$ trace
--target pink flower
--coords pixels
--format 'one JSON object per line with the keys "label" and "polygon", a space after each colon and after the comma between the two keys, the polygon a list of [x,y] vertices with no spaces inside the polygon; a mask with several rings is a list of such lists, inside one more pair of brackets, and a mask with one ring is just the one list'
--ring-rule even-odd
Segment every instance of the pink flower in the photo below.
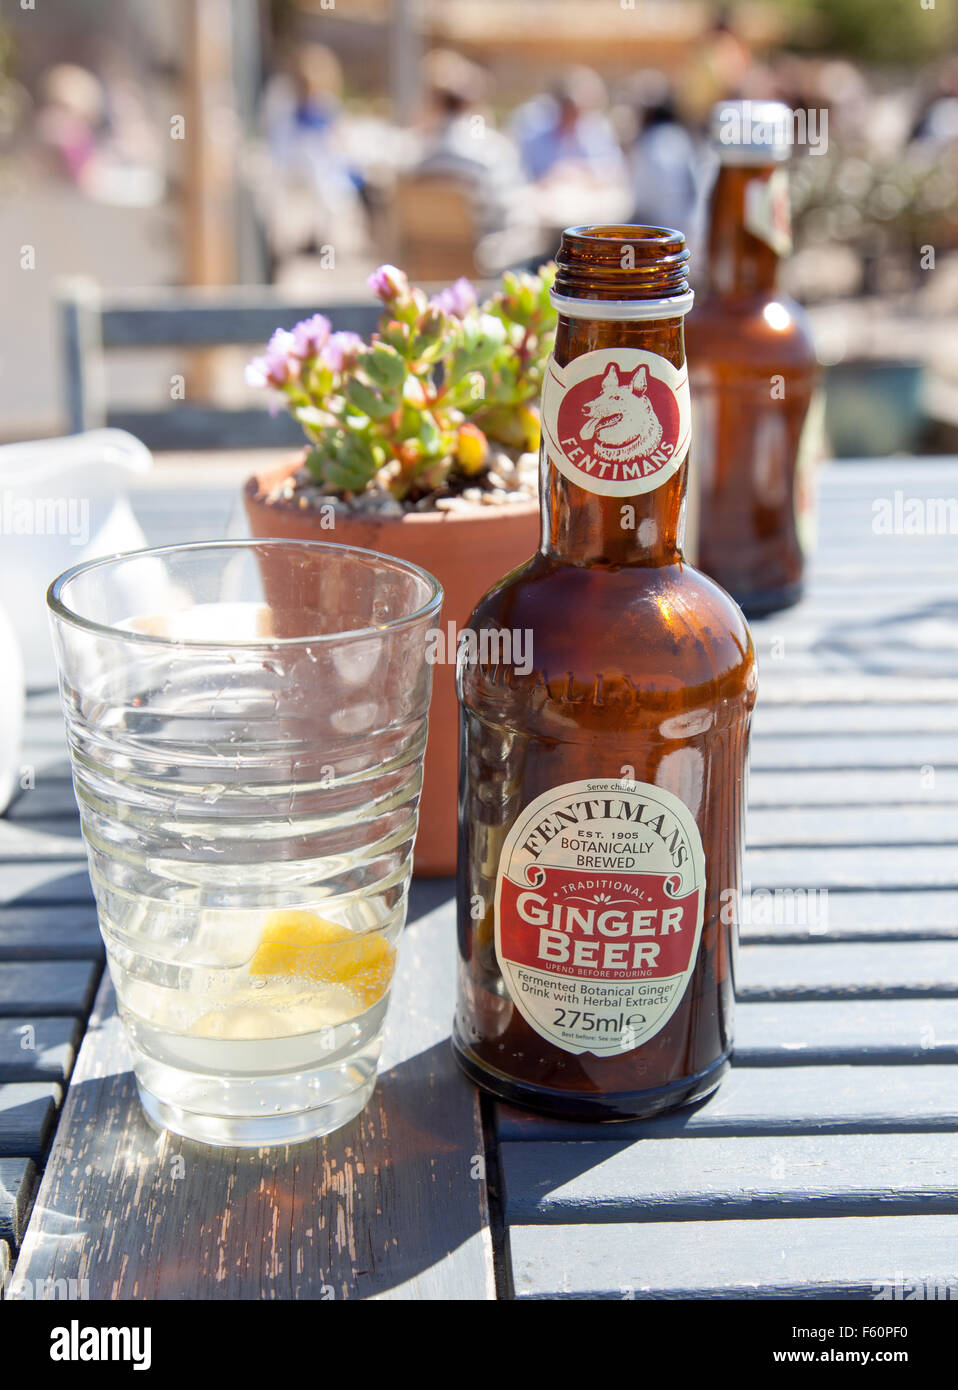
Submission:
{"label": "pink flower", "polygon": [[268,364],[265,356],[258,356],[250,361],[245,367],[245,380],[248,385],[259,388],[269,386],[268,369]]}
{"label": "pink flower", "polygon": [[301,360],[316,356],[322,349],[330,337],[330,322],[324,315],[317,313],[295,325],[291,334],[293,342],[292,353]]}
{"label": "pink flower", "polygon": [[246,382],[254,386],[270,386],[280,388],[298,374],[298,363],[293,352],[294,342],[292,333],[278,328],[269,340],[265,354],[254,359],[246,367]]}
{"label": "pink flower", "polygon": [[340,373],[353,364],[356,356],[364,346],[362,338],[354,332],[343,331],[332,334],[322,349],[321,360],[332,371]]}
{"label": "pink flower", "polygon": [[409,282],[405,273],[396,267],[387,263],[379,266],[375,272],[367,278],[367,285],[375,294],[386,302],[404,297],[409,293]]}
{"label": "pink flower", "polygon": [[450,286],[442,290],[429,301],[430,305],[446,315],[460,319],[464,318],[471,310],[477,307],[478,302],[474,286],[466,277],[460,277]]}

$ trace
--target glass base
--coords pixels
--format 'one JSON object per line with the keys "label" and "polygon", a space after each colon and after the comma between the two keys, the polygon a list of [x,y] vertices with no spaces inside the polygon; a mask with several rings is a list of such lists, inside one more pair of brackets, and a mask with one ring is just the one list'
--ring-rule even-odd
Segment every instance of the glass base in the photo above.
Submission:
{"label": "glass base", "polygon": [[[350,1055],[283,1072],[215,1072],[174,1066],[134,1047],[134,1073],[141,1102],[150,1121],[156,1126],[208,1145],[256,1148],[299,1143],[331,1133],[348,1123],[366,1107],[375,1086],[382,1036],[378,1028],[361,1049],[349,1051]],[[384,1003],[374,1020],[381,1025]]]}
{"label": "glass base", "polygon": [[310,1109],[291,1114],[268,1116],[214,1116],[199,1114],[158,1098],[137,1082],[139,1098],[148,1119],[155,1127],[210,1146],[222,1147],[259,1148],[297,1144],[324,1136],[341,1128],[363,1111],[376,1085],[374,1077],[350,1093]]}

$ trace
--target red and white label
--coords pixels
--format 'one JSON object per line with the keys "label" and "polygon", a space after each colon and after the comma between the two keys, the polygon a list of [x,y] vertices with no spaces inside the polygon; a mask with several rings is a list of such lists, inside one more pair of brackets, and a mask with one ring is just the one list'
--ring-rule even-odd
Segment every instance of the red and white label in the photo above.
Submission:
{"label": "red and white label", "polygon": [[551,359],[542,391],[542,426],[550,458],[566,478],[593,493],[626,497],[648,492],[662,485],[678,470],[688,453],[690,438],[690,408],[687,367],[677,368],[665,358],[640,349],[620,348],[584,353],[562,368]]}
{"label": "red and white label", "polygon": [[753,178],[746,184],[744,206],[744,225],[747,231],[770,247],[779,257],[790,256],[792,249],[792,239],[788,176],[785,168],[777,168],[764,178]]}
{"label": "red and white label", "polygon": [[687,806],[671,792],[648,784],[607,779],[572,782],[554,788],[532,801],[517,818],[506,839],[498,867],[495,912],[495,946],[498,963],[510,995],[523,1017],[538,1033],[567,1052],[612,1056],[633,1050],[661,1030],[678,1007],[695,966],[701,934],[705,892],[704,854],[698,828]]}

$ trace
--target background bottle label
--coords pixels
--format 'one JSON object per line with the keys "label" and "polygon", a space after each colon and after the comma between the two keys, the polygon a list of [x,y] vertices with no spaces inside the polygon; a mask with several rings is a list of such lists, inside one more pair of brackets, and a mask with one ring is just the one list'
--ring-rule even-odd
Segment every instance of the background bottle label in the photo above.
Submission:
{"label": "background bottle label", "polygon": [[794,503],[797,535],[803,554],[809,556],[814,552],[817,536],[817,476],[818,468],[827,451],[825,439],[824,392],[819,386],[813,393],[801,434],[796,455],[794,486]]}
{"label": "background bottle label", "polygon": [[563,367],[550,360],[543,387],[541,409],[544,438],[551,460],[565,477],[588,491],[604,495],[633,496],[658,488],[676,473],[688,453],[690,437],[690,412],[688,374],[684,364],[680,369],[658,354],[625,347],[585,353]]}
{"label": "background bottle label", "polygon": [[556,786],[527,805],[507,835],[498,866],[495,911],[495,950],[501,973],[517,1009],[538,1033],[566,1052],[613,1057],[641,1046],[665,1026],[683,997],[696,962],[704,913],[705,861],[700,834],[689,808],[673,793],[645,783],[596,778]]}
{"label": "background bottle label", "polygon": [[746,184],[744,206],[744,225],[747,231],[770,247],[781,258],[792,253],[792,239],[788,175],[785,169],[779,167],[766,177],[752,179]]}

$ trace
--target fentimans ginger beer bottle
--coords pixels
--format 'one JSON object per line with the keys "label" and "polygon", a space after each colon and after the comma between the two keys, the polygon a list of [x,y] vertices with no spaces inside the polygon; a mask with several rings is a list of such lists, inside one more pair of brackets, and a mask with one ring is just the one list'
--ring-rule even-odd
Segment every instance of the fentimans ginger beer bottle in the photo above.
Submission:
{"label": "fentimans ginger beer bottle", "polygon": [[[703,1097],[717,1085],[727,1067],[732,1043],[733,957],[741,866],[747,740],[757,681],[752,645],[743,614],[722,588],[684,561],[682,543],[691,422],[682,319],[690,305],[684,239],[678,232],[630,225],[571,228],[562,238],[554,296],[560,319],[542,404],[541,541],[538,553],[483,597],[469,628],[515,637],[463,648],[458,675],[461,706],[458,998],[453,1047],[468,1076],[502,1099],[556,1116],[601,1119],[644,1116]],[[521,650],[532,658],[506,661],[501,654]]]}

